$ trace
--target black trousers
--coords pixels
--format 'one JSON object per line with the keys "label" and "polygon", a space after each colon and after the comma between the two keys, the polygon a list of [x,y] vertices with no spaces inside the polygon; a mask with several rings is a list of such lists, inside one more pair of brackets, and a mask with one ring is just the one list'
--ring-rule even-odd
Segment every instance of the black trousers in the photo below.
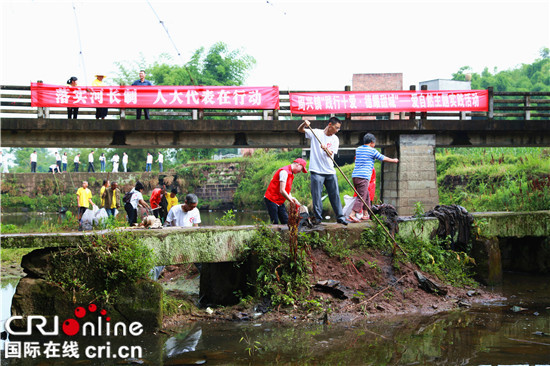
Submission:
{"label": "black trousers", "polygon": [[108,108],[96,108],[96,113],[95,115],[96,119],[103,119],[107,116],[108,112]]}
{"label": "black trousers", "polygon": [[[136,110],[136,119],[141,119],[141,113],[142,109],[141,108]],[[143,110],[145,115],[145,119],[149,120],[149,109],[144,108]]]}
{"label": "black trousers", "polygon": [[270,217],[272,224],[279,224],[279,220],[281,224],[288,224],[288,214],[286,208],[284,204],[278,205],[264,197],[264,201],[266,205],[268,213]]}
{"label": "black trousers", "polygon": [[134,209],[132,205],[130,203],[126,203],[124,207],[127,213],[128,219],[128,223],[131,225],[137,223],[137,209]]}
{"label": "black trousers", "polygon": [[77,119],[78,112],[79,108],[67,108],[68,112],[68,119]]}

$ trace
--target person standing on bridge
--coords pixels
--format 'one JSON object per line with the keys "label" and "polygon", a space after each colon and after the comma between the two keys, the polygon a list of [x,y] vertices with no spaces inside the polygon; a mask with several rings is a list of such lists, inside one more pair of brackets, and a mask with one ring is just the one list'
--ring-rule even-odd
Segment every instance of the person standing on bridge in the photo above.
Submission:
{"label": "person standing on bridge", "polygon": [[55,151],[54,155],[55,157],[56,163],[58,167],[60,172],[61,172],[61,168],[62,160],[60,154],[59,155],[58,151]]}
{"label": "person standing on bridge", "polygon": [[62,172],[66,172],[67,171],[67,167],[68,159],[67,154],[65,151],[64,153],[61,157],[62,167]]}
{"label": "person standing on bridge", "polygon": [[362,220],[368,220],[371,206],[371,199],[369,191],[369,185],[373,171],[375,159],[385,162],[398,163],[400,160],[387,157],[374,149],[376,143],[376,139],[374,135],[368,132],[363,138],[363,145],[356,149],[356,153],[355,166],[352,175],[353,185],[357,192],[363,199],[367,205],[364,205],[363,201],[358,197],[355,202],[349,215],[348,220],[352,222],[361,222],[356,218],[356,213],[363,211],[363,216]]}
{"label": "person standing on bridge", "polygon": [[[68,114],[68,119],[77,119],[78,112],[79,108],[69,108],[71,107],[67,108]],[[69,86],[74,88],[77,87],[77,77],[73,76],[67,80],[67,83]]]}
{"label": "person standing on bridge", "polygon": [[100,171],[102,172],[106,172],[106,158],[104,153],[102,153],[99,158],[100,164]]}
{"label": "person standing on bridge", "polygon": [[293,197],[290,193],[295,174],[302,172],[307,174],[306,162],[303,158],[298,158],[289,165],[283,167],[277,170],[273,176],[264,195],[264,201],[271,220],[272,224],[284,224],[288,224],[288,214],[284,202],[287,200],[294,202],[297,206],[301,206],[297,199]]}
{"label": "person standing on bridge", "polygon": [[77,154],[74,159],[73,161],[74,163],[74,172],[79,172],[80,158],[80,153],[77,153]]}
{"label": "person standing on bridge", "polygon": [[163,172],[163,155],[159,150],[158,154],[158,158],[157,161],[159,164],[159,172]]}
{"label": "person standing on bridge", "polygon": [[118,173],[119,161],[120,160],[119,155],[115,153],[112,158],[111,160],[113,164],[113,168],[112,172],[114,173]]}
{"label": "person standing on bridge", "polygon": [[127,172],[128,159],[128,155],[124,152],[123,151],[122,163],[124,171],[125,172]]}
{"label": "person standing on bridge", "polygon": [[191,193],[186,196],[184,204],[180,205],[173,206],[168,214],[166,221],[172,226],[187,227],[198,227],[201,222],[200,213],[197,207],[198,203],[198,197],[194,194]]}
{"label": "person standing on bridge", "polygon": [[312,130],[310,127],[310,121],[306,120],[298,127],[298,131],[305,134],[306,138],[311,140],[310,164],[311,190],[313,205],[313,215],[312,224],[320,224],[322,219],[322,189],[324,184],[326,189],[332,208],[337,218],[337,222],[343,225],[348,224],[343,213],[339,192],[337,177],[332,158],[338,152],[339,146],[339,139],[335,134],[340,130],[341,122],[337,117],[330,117],[328,124],[323,130],[319,129]]}
{"label": "person standing on bridge", "polygon": [[82,182],[82,187],[79,188],[76,193],[77,197],[77,201],[78,213],[77,219],[80,220],[85,211],[92,205],[93,207],[92,195],[92,191],[88,188],[88,184],[87,180]]}
{"label": "person standing on bridge", "polygon": [[[96,119],[105,119],[108,113],[108,108],[96,108],[96,113],[95,115]],[[92,86],[98,87],[105,86],[103,79],[107,76],[100,74],[96,75],[96,79],[92,82]]]}
{"label": "person standing on bridge", "polygon": [[94,155],[94,150],[93,150],[89,153],[88,158],[88,172],[95,172],[94,163],[94,158],[93,153]]}
{"label": "person standing on bridge", "polygon": [[31,173],[36,173],[37,161],[37,153],[35,149],[30,155]]}
{"label": "person standing on bridge", "polygon": [[[149,81],[145,79],[145,75],[146,75],[144,70],[140,70],[139,75],[139,79],[135,81],[132,85],[135,86],[152,86],[153,84]],[[141,114],[142,108],[138,108],[136,111],[136,119],[141,119]],[[146,120],[149,120],[149,109],[145,108],[143,108]]]}
{"label": "person standing on bridge", "polygon": [[151,169],[153,161],[153,157],[151,153],[149,152],[147,153],[146,162],[146,167],[145,172],[151,172]]}

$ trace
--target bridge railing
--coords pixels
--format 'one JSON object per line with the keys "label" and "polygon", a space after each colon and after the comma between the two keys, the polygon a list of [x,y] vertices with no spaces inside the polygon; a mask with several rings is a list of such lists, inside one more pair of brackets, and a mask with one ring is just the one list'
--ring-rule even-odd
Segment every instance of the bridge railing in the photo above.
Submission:
{"label": "bridge railing", "polygon": [[[522,119],[526,120],[550,118],[550,92],[495,92],[489,87],[489,112],[441,112],[417,113],[413,112],[387,113],[354,113],[338,115],[346,119],[372,120],[377,119],[488,119]],[[293,118],[300,119],[308,117],[292,115],[290,108],[289,93],[302,91],[279,91],[280,110],[219,110],[197,109],[150,109],[150,117],[165,117],[162,119],[187,119],[191,120],[210,119],[215,117],[229,119],[285,120]],[[68,109],[55,107],[50,108],[32,107],[31,103],[30,86],[0,85],[0,117],[37,118],[66,118]],[[136,115],[136,109],[127,109],[109,108],[108,117],[122,119]],[[78,116],[82,119],[95,119],[95,108],[79,108]]]}

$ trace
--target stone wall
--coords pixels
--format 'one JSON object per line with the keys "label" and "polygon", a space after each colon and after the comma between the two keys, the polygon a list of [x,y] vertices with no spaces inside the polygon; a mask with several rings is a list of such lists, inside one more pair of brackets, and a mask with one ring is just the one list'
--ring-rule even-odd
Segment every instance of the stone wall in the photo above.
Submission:
{"label": "stone wall", "polygon": [[232,205],[234,195],[243,172],[239,164],[235,163],[210,163],[202,165],[193,165],[193,169],[198,172],[201,177],[196,179],[180,176],[176,171],[172,170],[163,173],[153,172],[105,173],[69,172],[54,175],[50,173],[22,173],[2,174],[2,193],[7,193],[14,196],[24,196],[35,197],[39,195],[48,195],[55,194],[60,191],[64,194],[74,194],[84,180],[88,181],[92,193],[95,197],[99,193],[103,180],[107,179],[118,182],[122,192],[128,192],[138,180],[145,185],[144,195],[150,195],[151,191],[160,183],[165,183],[168,188],[177,186],[181,201],[185,194],[191,191],[197,195],[201,201],[214,202],[222,208]]}

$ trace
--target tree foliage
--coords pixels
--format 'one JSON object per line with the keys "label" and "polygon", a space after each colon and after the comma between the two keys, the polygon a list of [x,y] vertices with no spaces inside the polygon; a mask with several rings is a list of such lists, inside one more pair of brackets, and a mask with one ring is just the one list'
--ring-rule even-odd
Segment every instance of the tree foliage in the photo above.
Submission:
{"label": "tree foliage", "polygon": [[495,91],[503,92],[505,91],[528,92],[550,92],[550,51],[547,47],[540,50],[540,58],[536,59],[532,64],[523,64],[509,70],[499,71],[495,68],[491,74],[487,66],[480,74],[473,72],[470,66],[463,66],[457,72],[453,74],[453,80],[458,80],[465,81],[467,73],[471,75],[471,85],[472,89],[486,89],[492,86]]}
{"label": "tree foliage", "polygon": [[206,52],[204,47],[197,49],[189,61],[184,65],[177,65],[168,54],[160,54],[159,59],[148,65],[144,58],[133,62],[116,62],[119,76],[114,80],[122,85],[130,85],[137,79],[140,68],[146,71],[147,79],[158,85],[242,85],[256,61],[253,57],[244,53],[240,50],[230,50],[224,42],[217,42]]}

